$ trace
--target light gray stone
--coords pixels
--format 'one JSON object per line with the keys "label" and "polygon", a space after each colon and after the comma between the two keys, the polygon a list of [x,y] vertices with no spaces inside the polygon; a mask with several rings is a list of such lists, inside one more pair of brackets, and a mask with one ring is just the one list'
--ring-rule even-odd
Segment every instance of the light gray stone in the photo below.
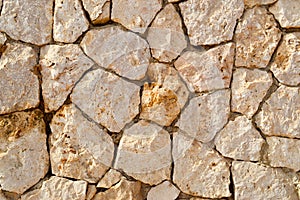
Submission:
{"label": "light gray stone", "polygon": [[109,0],[83,0],[83,5],[85,9],[89,13],[90,19],[91,19],[93,24],[102,24],[108,22],[110,19],[110,11],[111,1]]}
{"label": "light gray stone", "polygon": [[[5,34],[1,32],[0,33],[0,47],[1,49],[2,45],[4,45],[7,40],[7,38]],[[1,4],[0,6],[1,8]]]}
{"label": "light gray stone", "polygon": [[175,187],[172,183],[168,181],[164,181],[164,182],[156,186],[151,188],[147,195],[147,200],[175,200],[178,196],[180,192],[180,190]]}
{"label": "light gray stone", "polygon": [[256,6],[257,4],[257,6],[266,5],[272,4],[278,0],[244,0],[244,2],[245,6],[252,7]]}

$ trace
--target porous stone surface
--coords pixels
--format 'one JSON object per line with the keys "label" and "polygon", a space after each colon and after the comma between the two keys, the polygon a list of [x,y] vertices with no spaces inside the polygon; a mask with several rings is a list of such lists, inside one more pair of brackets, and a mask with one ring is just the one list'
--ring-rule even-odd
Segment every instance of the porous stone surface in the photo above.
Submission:
{"label": "porous stone surface", "polygon": [[253,7],[257,5],[258,6],[263,5],[267,5],[272,4],[278,0],[244,0],[244,2],[245,6],[249,7]]}
{"label": "porous stone surface", "polygon": [[168,181],[164,181],[164,182],[150,189],[150,190],[147,195],[147,200],[158,200],[156,199],[165,200],[175,200],[178,196],[180,192],[180,190],[175,187],[172,183]]}
{"label": "porous stone surface", "polygon": [[111,0],[83,0],[83,5],[85,9],[88,13],[91,20],[93,24],[102,24],[108,22],[110,19],[110,12]]}
{"label": "porous stone surface", "polygon": [[122,174],[119,172],[113,169],[110,169],[101,179],[98,183],[97,186],[97,188],[111,188],[112,186],[120,181],[122,177]]}

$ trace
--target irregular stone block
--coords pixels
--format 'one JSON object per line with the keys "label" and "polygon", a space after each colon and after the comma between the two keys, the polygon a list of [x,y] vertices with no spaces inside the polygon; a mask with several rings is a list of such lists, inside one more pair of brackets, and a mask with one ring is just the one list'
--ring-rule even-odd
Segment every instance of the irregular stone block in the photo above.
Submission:
{"label": "irregular stone block", "polygon": [[90,18],[91,19],[93,24],[102,24],[108,22],[110,19],[110,11],[111,1],[109,0],[83,0],[83,5],[89,14]]}
{"label": "irregular stone block", "polygon": [[175,200],[178,196],[180,192],[180,190],[175,187],[172,183],[168,181],[164,181],[164,182],[156,186],[151,188],[147,195],[147,200]]}
{"label": "irregular stone block", "polygon": [[122,177],[122,174],[119,172],[113,169],[110,169],[98,183],[97,186],[97,188],[111,188],[112,186],[120,181]]}

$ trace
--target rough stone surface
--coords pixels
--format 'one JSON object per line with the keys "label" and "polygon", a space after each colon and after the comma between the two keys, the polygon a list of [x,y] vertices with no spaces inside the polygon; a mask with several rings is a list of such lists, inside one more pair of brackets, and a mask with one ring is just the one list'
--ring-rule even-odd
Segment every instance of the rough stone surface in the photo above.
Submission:
{"label": "rough stone surface", "polygon": [[123,127],[133,119],[139,112],[140,97],[139,94],[140,87],[132,83],[125,81],[112,73],[106,72],[101,69],[97,69],[86,74],[82,79],[75,87],[71,95],[71,99],[76,105],[93,119],[108,129],[113,132],[118,132],[123,129]]}
{"label": "rough stone surface", "polygon": [[50,156],[52,171],[54,175],[86,180],[89,182],[96,183],[102,175],[103,176],[111,165],[113,159],[114,149],[114,145],[112,140],[108,134],[101,129],[94,123],[87,120],[75,106],[71,104],[64,107],[56,113],[50,125],[52,133],[50,137]]}
{"label": "rough stone surface", "polygon": [[189,104],[182,113],[180,118],[176,125],[183,131],[188,135],[194,138],[199,141],[204,142],[208,142],[212,140],[215,136],[217,132],[221,130],[228,120],[230,109],[229,103],[230,97],[230,90],[221,90],[210,94],[205,94],[195,98],[191,99]]}
{"label": "rough stone surface", "polygon": [[276,169],[263,165],[255,163],[238,161],[234,161],[232,165],[232,171],[234,186],[235,195],[235,199],[255,199],[259,200],[272,199],[294,200],[298,199],[297,195],[296,190],[291,179],[280,169]]}
{"label": "rough stone surface", "polygon": [[111,188],[112,186],[120,181],[122,177],[122,174],[119,172],[113,169],[110,169],[98,183],[97,186],[97,188]]}
{"label": "rough stone surface", "polygon": [[171,155],[171,143],[169,134],[159,126],[154,124],[149,123],[145,121],[140,121],[131,127],[127,129],[125,129],[119,145],[119,146],[115,163],[115,168],[122,170],[127,174],[142,182],[152,185],[158,184],[164,180],[170,179]]}
{"label": "rough stone surface", "polygon": [[284,136],[294,138],[300,138],[300,95],[300,89],[298,88],[287,87],[282,85],[274,92],[271,96],[263,105],[261,110],[255,118],[255,122],[265,135],[272,136]]}
{"label": "rough stone surface", "polygon": [[39,83],[38,78],[33,72],[37,63],[37,54],[34,49],[26,45],[18,43],[8,43],[6,49],[3,53],[0,59],[0,114],[3,114],[11,112],[18,111],[35,107],[39,104]]}
{"label": "rough stone surface", "polygon": [[112,12],[111,16],[112,20],[121,24],[126,27],[126,28],[136,32],[143,33],[144,33],[151,22],[154,18],[158,11],[161,9],[162,5],[162,0],[150,0],[152,1],[144,0],[112,0]]}
{"label": "rough stone surface", "polygon": [[85,18],[80,1],[81,0],[55,0],[54,18],[53,31],[53,37],[55,41],[67,43],[71,43],[76,41],[80,35],[88,29],[89,23],[87,19]]}
{"label": "rough stone surface", "polygon": [[213,0],[215,1],[197,0],[189,0],[179,4],[185,25],[186,25],[191,44],[194,45],[210,45],[219,44],[223,42],[231,40],[233,36],[233,34],[237,19],[241,17],[243,13],[244,5],[243,0],[225,0],[221,1]]}
{"label": "rough stone surface", "polygon": [[150,190],[147,195],[147,200],[175,200],[178,196],[180,192],[180,190],[175,187],[172,183],[168,181],[164,181],[164,182],[150,189]]}
{"label": "rough stone surface", "polygon": [[100,66],[107,69],[112,70],[118,74],[132,80],[138,80],[142,79],[145,75],[147,68],[149,64],[150,54],[148,43],[143,39],[137,35],[131,32],[127,32],[123,30],[117,26],[106,26],[102,28],[97,30],[92,30],[87,33],[81,42],[81,46],[86,54],[96,62]]}
{"label": "rough stone surface", "polygon": [[53,14],[53,0],[38,0],[40,1],[32,0],[24,0],[20,1],[12,0],[3,0],[3,4],[1,13],[0,18],[0,30],[5,32],[12,38],[16,40],[22,40],[22,41],[38,45],[42,45],[51,42]]}
{"label": "rough stone surface", "polygon": [[42,113],[38,110],[28,112],[17,112],[7,115],[0,116],[0,181],[1,189],[11,192],[22,193],[31,187],[44,177],[48,170],[49,165],[48,160],[49,159],[47,150],[46,141],[45,125]]}
{"label": "rough stone surface", "polygon": [[83,5],[85,9],[89,14],[89,16],[93,24],[102,24],[108,22],[110,19],[110,7],[111,1],[109,0],[83,0]]}
{"label": "rough stone surface", "polygon": [[274,167],[286,167],[294,170],[295,171],[299,171],[300,169],[300,140],[284,138],[276,137],[267,137],[268,149],[268,158],[270,161],[270,165]]}
{"label": "rough stone surface", "polygon": [[92,200],[95,195],[97,192],[96,186],[94,185],[88,185],[87,191],[86,194],[86,200]]}
{"label": "rough stone surface", "polygon": [[[2,45],[4,45],[7,40],[7,38],[5,34],[0,32],[0,47],[1,49]],[[1,8],[1,4],[0,6]]]}
{"label": "rough stone surface", "polygon": [[179,72],[182,77],[189,85],[190,90],[197,92],[209,91],[219,89],[227,88],[229,87],[232,74],[232,70],[234,59],[234,43],[227,43],[229,44],[222,45],[209,50],[205,52],[188,51],[183,54],[174,64],[176,68]]}
{"label": "rough stone surface", "polygon": [[46,112],[54,111],[58,109],[65,101],[72,90],[75,84],[80,78],[84,72],[91,68],[94,62],[84,55],[84,54],[78,45],[73,44],[58,46],[60,45],[53,45],[45,46],[41,48],[40,56],[40,60],[42,79],[42,93]]}
{"label": "rough stone surface", "polygon": [[241,113],[245,115],[249,118],[251,118],[258,108],[260,103],[266,95],[268,90],[271,86],[273,82],[272,75],[264,71],[258,70],[257,69],[251,70],[242,68],[238,68],[233,72],[232,89],[231,109],[233,112],[237,112]]}
{"label": "rough stone surface", "polygon": [[281,31],[277,26],[276,22],[274,18],[271,14],[268,14],[266,8],[260,7],[254,7],[256,8],[249,9],[245,11],[242,21],[238,23],[237,28],[235,33],[236,47],[236,55],[235,66],[242,66],[252,68],[265,68],[268,64],[275,49],[281,37]]}
{"label": "rough stone surface", "polygon": [[281,82],[288,85],[296,85],[300,84],[300,35],[299,31],[294,33],[290,33],[283,36],[283,40],[279,47],[275,56],[275,59],[271,66],[271,70],[274,74],[277,79]]}
{"label": "rough stone surface", "polygon": [[252,124],[251,120],[248,119],[244,116],[238,116],[234,121],[230,121],[220,132],[217,136],[215,140],[216,149],[224,156],[239,160],[243,160],[260,161],[260,153],[263,143],[264,145],[264,140],[259,133]]}
{"label": "rough stone surface", "polygon": [[244,2],[245,6],[249,7],[253,7],[257,5],[259,6],[260,5],[268,5],[273,3],[277,1],[278,0],[244,0]]}

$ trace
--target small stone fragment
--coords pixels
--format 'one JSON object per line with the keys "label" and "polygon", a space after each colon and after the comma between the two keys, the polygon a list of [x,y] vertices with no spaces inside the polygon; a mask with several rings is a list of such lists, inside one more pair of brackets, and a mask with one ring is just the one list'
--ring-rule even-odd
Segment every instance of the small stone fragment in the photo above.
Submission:
{"label": "small stone fragment", "polygon": [[52,173],[56,175],[78,179],[82,179],[92,183],[96,183],[100,177],[104,175],[112,163],[114,151],[114,145],[112,140],[108,134],[101,129],[94,123],[87,120],[75,106],[72,104],[64,107],[55,114],[50,125],[52,133],[50,136],[50,156],[52,171]]}
{"label": "small stone fragment", "polygon": [[[5,34],[0,32],[0,48],[3,46],[1,45],[4,45],[7,39],[6,35]],[[1,53],[1,51],[0,49],[0,53]],[[1,7],[1,6],[0,5],[0,7]]]}
{"label": "small stone fragment", "polygon": [[51,42],[53,14],[53,0],[24,0],[20,1],[12,0],[3,0],[3,4],[1,13],[0,18],[0,30],[6,33],[15,40],[20,40],[37,45],[42,45]]}
{"label": "small stone fragment", "polygon": [[237,28],[235,33],[236,47],[236,53],[235,66],[242,66],[250,68],[265,68],[268,64],[280,40],[281,36],[281,32],[277,25],[275,20],[273,16],[269,14],[266,8],[260,7],[256,7],[252,9],[247,9],[244,14],[243,20],[238,23]]}
{"label": "small stone fragment", "polygon": [[234,186],[235,195],[235,199],[253,199],[260,200],[271,199],[294,200],[298,199],[297,193],[292,181],[282,170],[277,168],[273,168],[263,165],[255,163],[238,161],[234,161],[232,165],[232,171]]}
{"label": "small stone fragment", "polygon": [[265,135],[272,136],[281,136],[295,138],[300,138],[300,89],[298,88],[288,87],[281,85],[271,96],[263,105],[261,111],[256,115],[255,120],[256,124],[262,131]]}
{"label": "small stone fragment", "polygon": [[42,114],[38,109],[30,112],[17,112],[7,115],[0,116],[0,181],[1,189],[11,192],[21,194],[28,189],[37,183],[40,179],[44,177],[48,170],[49,164],[49,160],[46,143],[46,129]]}
{"label": "small stone fragment", "polygon": [[88,185],[86,196],[86,200],[92,200],[95,195],[97,192],[96,186],[94,185]]}
{"label": "small stone fragment", "polygon": [[223,42],[228,41],[232,39],[234,30],[237,20],[242,16],[244,8],[243,0],[221,0],[223,1],[216,0],[212,1],[200,0],[189,0],[183,2],[179,4],[185,25],[186,25],[191,44],[196,46],[199,45],[212,45],[219,44]]}
{"label": "small stone fragment", "polygon": [[283,40],[279,47],[278,48],[274,61],[271,66],[271,70],[279,81],[284,84],[296,86],[300,83],[300,33],[298,32],[293,32],[295,33],[290,33],[283,36]]}
{"label": "small stone fragment", "polygon": [[244,2],[245,6],[250,7],[250,8],[255,6],[258,5],[258,6],[263,5],[268,5],[273,3],[277,1],[278,0],[244,0]]}
{"label": "small stone fragment", "polygon": [[131,127],[127,129],[125,129],[119,145],[119,146],[115,163],[115,168],[122,170],[127,174],[142,182],[152,185],[155,185],[163,181],[163,180],[170,179],[171,155],[171,143],[169,134],[161,127],[157,125],[149,123],[145,121],[140,121]]}
{"label": "small stone fragment", "polygon": [[147,198],[147,200],[175,200],[178,196],[180,192],[180,190],[175,187],[172,183],[168,181],[164,181],[164,182],[152,188],[151,189],[148,193]]}
{"label": "small stone fragment", "polygon": [[110,19],[110,8],[111,4],[110,0],[83,0],[83,5],[89,14],[91,20],[93,24],[103,24],[109,21]]}
{"label": "small stone fragment", "polygon": [[54,111],[58,109],[65,101],[72,90],[75,84],[81,77],[84,73],[86,71],[92,67],[94,63],[86,56],[84,54],[78,45],[74,44],[60,46],[58,45],[51,45],[45,46],[41,48],[40,58],[41,72],[43,81],[42,82],[42,91],[45,109],[46,112]]}
{"label": "small stone fragment", "polygon": [[294,170],[295,171],[299,171],[300,169],[300,140],[277,137],[267,137],[268,149],[268,158],[270,161],[270,165],[273,167],[286,167]]}
{"label": "small stone fragment", "polygon": [[113,169],[110,169],[98,183],[97,186],[97,188],[111,188],[112,186],[120,181],[122,177],[122,174],[119,172]]}
{"label": "small stone fragment", "polygon": [[120,27],[116,26],[106,26],[97,30],[92,30],[87,33],[80,44],[86,54],[95,61],[98,65],[102,67],[113,71],[121,76],[134,80],[138,80],[143,79],[145,75],[149,64],[150,54],[148,43],[143,39],[137,35],[131,32],[124,31]]}
{"label": "small stone fragment", "polygon": [[224,156],[232,158],[236,160],[260,161],[260,153],[263,143],[264,145],[264,140],[259,133],[252,124],[251,120],[248,119],[244,116],[238,116],[234,121],[230,121],[220,132],[216,137],[215,140],[216,149]]}
{"label": "small stone fragment", "polygon": [[89,23],[87,19],[85,18],[80,1],[81,0],[55,0],[54,18],[53,33],[53,37],[55,41],[67,43],[71,43],[75,42],[78,38],[84,32],[88,29]]}
{"label": "small stone fragment", "polygon": [[237,68],[233,73],[232,87],[232,91],[231,108],[233,112],[237,112],[241,113],[245,115],[250,119],[257,110],[261,101],[262,101],[273,82],[272,75],[264,71],[259,70],[255,69],[253,70],[241,68]]}

